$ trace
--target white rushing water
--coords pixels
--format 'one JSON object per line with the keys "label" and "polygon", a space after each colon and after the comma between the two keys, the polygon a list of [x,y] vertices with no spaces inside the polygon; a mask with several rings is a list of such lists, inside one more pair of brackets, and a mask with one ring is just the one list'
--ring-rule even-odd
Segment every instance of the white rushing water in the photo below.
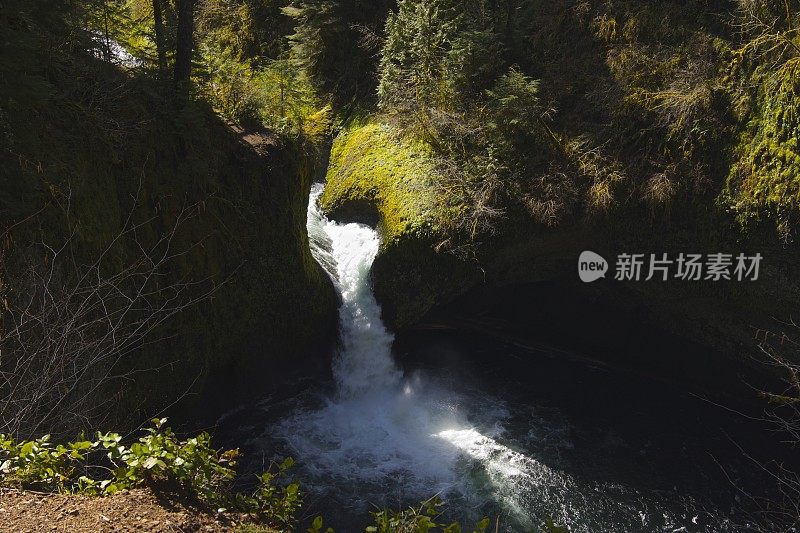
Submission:
{"label": "white rushing water", "polygon": [[332,277],[341,295],[340,319],[341,347],[333,362],[333,371],[337,388],[335,395],[318,411],[299,411],[281,425],[298,456],[320,474],[365,482],[380,481],[383,476],[394,476],[413,470],[424,472],[427,479],[438,484],[434,492],[453,480],[451,470],[438,459],[447,447],[442,443],[440,453],[427,457],[420,449],[420,442],[430,440],[432,409],[447,417],[447,405],[421,405],[410,383],[406,384],[391,355],[393,337],[380,319],[380,310],[369,285],[370,268],[379,248],[379,238],[372,228],[359,224],[339,224],[327,220],[317,209],[317,200],[322,191],[321,184],[315,184],[310,198],[308,224],[312,252]]}
{"label": "white rushing water", "polygon": [[669,531],[674,521],[657,508],[631,494],[629,506],[607,499],[597,486],[577,483],[571,476],[556,470],[517,450],[536,445],[538,430],[533,419],[525,429],[530,439],[521,446],[503,444],[509,412],[504,403],[486,394],[422,375],[404,376],[392,357],[393,336],[382,323],[380,309],[370,287],[369,272],[380,245],[376,231],[362,224],[339,224],[325,219],[316,205],[323,186],[315,183],[310,200],[307,226],[313,254],[333,278],[342,299],[340,311],[341,347],[332,364],[337,390],[320,405],[295,407],[293,411],[269,429],[270,436],[284,441],[302,469],[308,487],[332,497],[353,513],[365,513],[369,504],[403,505],[439,494],[456,506],[455,518],[474,519],[488,512],[522,528],[540,527],[545,515],[567,523],[576,531],[583,531],[580,514],[595,508],[593,520],[621,527],[627,517],[634,516],[643,524],[654,516],[661,527],[652,530]]}

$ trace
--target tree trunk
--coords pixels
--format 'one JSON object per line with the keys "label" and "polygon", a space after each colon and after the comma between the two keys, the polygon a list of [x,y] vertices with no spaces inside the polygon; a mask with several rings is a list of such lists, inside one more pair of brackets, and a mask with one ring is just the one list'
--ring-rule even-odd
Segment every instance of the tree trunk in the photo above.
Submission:
{"label": "tree trunk", "polygon": [[104,28],[105,48],[103,52],[104,59],[109,62],[113,59],[111,51],[111,44],[109,32],[109,13],[107,1],[103,1],[104,21]]}
{"label": "tree trunk", "polygon": [[174,73],[178,97],[184,100],[188,99],[189,83],[191,72],[193,41],[193,12],[194,0],[177,0],[178,21],[177,22],[177,38]]}
{"label": "tree trunk", "polygon": [[152,0],[153,13],[154,19],[155,37],[158,61],[159,76],[163,78],[166,71],[166,52],[165,35],[163,21],[162,0]]}

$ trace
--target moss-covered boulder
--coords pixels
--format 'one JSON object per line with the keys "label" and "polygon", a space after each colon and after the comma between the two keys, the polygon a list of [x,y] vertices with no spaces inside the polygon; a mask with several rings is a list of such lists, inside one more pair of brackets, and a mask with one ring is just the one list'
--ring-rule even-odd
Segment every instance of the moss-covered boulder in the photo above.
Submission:
{"label": "moss-covered boulder", "polygon": [[429,150],[423,145],[400,138],[391,126],[374,122],[352,125],[337,137],[332,147],[326,187],[321,199],[321,207],[330,218],[340,221],[366,223],[377,227],[381,237],[380,252],[373,265],[373,286],[376,297],[382,305],[384,318],[391,326],[398,327],[415,322],[436,304],[460,293],[477,279],[478,268],[452,253],[440,251],[438,245],[443,238],[441,226],[448,213],[436,187],[435,165]]}
{"label": "moss-covered boulder", "polygon": [[328,181],[321,199],[321,207],[332,218],[378,225],[382,238],[382,248],[386,249],[397,241],[413,236],[423,239],[432,238],[437,231],[439,217],[437,196],[434,184],[435,169],[429,153],[423,145],[401,140],[390,126],[374,123],[354,126],[339,135],[332,147],[328,172]]}

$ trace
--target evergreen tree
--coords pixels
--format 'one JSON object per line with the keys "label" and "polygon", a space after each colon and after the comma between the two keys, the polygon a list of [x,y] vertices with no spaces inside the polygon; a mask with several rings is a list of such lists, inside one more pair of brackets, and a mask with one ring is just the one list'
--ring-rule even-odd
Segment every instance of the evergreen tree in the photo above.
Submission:
{"label": "evergreen tree", "polygon": [[382,53],[379,91],[380,105],[383,110],[427,114],[430,109],[454,111],[461,109],[476,99],[505,68],[502,49],[494,31],[493,14],[482,1],[430,0],[401,0],[396,13],[390,14],[386,26],[386,39]]}
{"label": "evergreen tree", "polygon": [[153,17],[154,25],[154,32],[157,55],[157,59],[159,75],[163,76],[167,69],[166,50],[166,41],[163,11],[162,0],[152,0]]}
{"label": "evergreen tree", "polygon": [[294,56],[300,62],[319,89],[331,98],[334,105],[340,108],[356,100],[369,100],[374,94],[376,83],[377,53],[385,18],[392,0],[294,0],[283,12],[294,20],[295,32],[290,38]]}

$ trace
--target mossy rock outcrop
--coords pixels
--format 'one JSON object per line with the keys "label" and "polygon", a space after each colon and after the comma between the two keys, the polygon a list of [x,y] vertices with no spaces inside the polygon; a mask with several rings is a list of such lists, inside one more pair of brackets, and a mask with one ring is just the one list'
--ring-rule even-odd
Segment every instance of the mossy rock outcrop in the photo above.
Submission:
{"label": "mossy rock outcrop", "polygon": [[381,237],[381,247],[372,272],[374,294],[382,306],[384,320],[395,328],[414,323],[433,306],[458,294],[479,278],[476,265],[467,263],[451,253],[437,251],[436,246],[441,237],[441,222],[447,212],[437,195],[434,163],[427,147],[400,138],[390,125],[371,122],[352,126],[337,137],[332,148],[325,190],[320,200],[323,211],[332,219],[345,222],[359,222],[376,226]]}
{"label": "mossy rock outcrop", "polygon": [[381,238],[381,247],[372,269],[373,292],[382,306],[384,320],[392,327],[399,328],[415,324],[433,308],[483,283],[509,284],[521,280],[540,280],[557,276],[573,266],[572,261],[589,239],[585,232],[572,228],[556,232],[521,226],[514,217],[505,221],[500,234],[494,235],[491,243],[470,247],[468,251],[456,250],[444,243],[447,238],[447,218],[459,216],[458,210],[448,204],[437,182],[437,171],[429,148],[401,137],[392,126],[375,122],[351,126],[337,137],[332,148],[325,190],[321,198],[321,208],[332,219],[345,222],[360,222],[376,226]]}
{"label": "mossy rock outcrop", "polygon": [[438,200],[434,186],[434,165],[429,153],[422,144],[416,145],[400,139],[390,126],[373,123],[353,127],[339,135],[332,147],[327,177],[327,184],[321,199],[321,207],[332,218],[378,225],[382,238],[382,248],[386,249],[397,241],[413,236],[418,239],[432,239],[437,232],[440,214]]}

